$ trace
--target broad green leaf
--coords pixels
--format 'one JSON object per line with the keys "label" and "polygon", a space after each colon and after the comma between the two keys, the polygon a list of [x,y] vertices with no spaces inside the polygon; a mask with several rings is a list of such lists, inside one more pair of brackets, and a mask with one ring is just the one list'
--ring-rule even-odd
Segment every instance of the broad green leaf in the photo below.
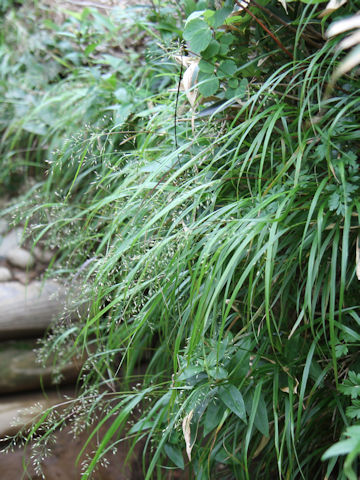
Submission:
{"label": "broad green leaf", "polygon": [[185,25],[186,28],[187,24],[193,20],[203,16],[205,12],[205,10],[198,10],[191,13],[186,20]]}
{"label": "broad green leaf", "polygon": [[[258,429],[260,433],[267,437],[269,436],[269,424],[266,404],[263,397],[263,393],[260,393],[259,401],[258,402],[254,420],[254,426]],[[246,395],[244,400],[247,414],[250,416],[253,408],[253,390]]]}
{"label": "broad green leaf", "polygon": [[254,423],[256,427],[265,437],[269,437],[269,424],[266,404],[263,397],[263,394],[261,394],[258,405],[255,417]]}
{"label": "broad green leaf", "polygon": [[212,39],[208,46],[202,53],[202,57],[205,59],[210,59],[210,58],[215,56],[219,53],[220,47],[220,43],[217,41],[213,39]]}
{"label": "broad green leaf", "polygon": [[219,387],[219,397],[224,404],[243,421],[246,423],[246,410],[244,401],[242,396],[239,390],[232,384],[230,384]]}
{"label": "broad green leaf", "polygon": [[195,18],[190,21],[186,24],[185,29],[183,35],[184,39],[188,41],[190,45],[190,49],[195,53],[199,53],[204,50],[208,47],[212,39],[212,33],[207,23],[203,20],[199,18]]}
{"label": "broad green leaf", "polygon": [[225,44],[221,44],[220,47],[219,51],[219,55],[224,56],[228,54],[230,48],[229,45]]}
{"label": "broad green leaf", "polygon": [[360,401],[359,399],[356,399],[352,400],[352,405],[346,409],[346,415],[350,418],[355,418],[360,419]]}
{"label": "broad green leaf", "polygon": [[210,377],[214,379],[215,380],[223,380],[228,378],[228,373],[226,369],[220,366],[216,366],[211,368],[210,368],[208,372]]}
{"label": "broad green leaf", "polygon": [[207,61],[203,59],[199,61],[198,67],[199,65],[199,70],[204,73],[213,73],[214,71],[214,65],[210,62]]}
{"label": "broad green leaf", "polygon": [[238,87],[239,82],[237,78],[230,78],[228,82],[230,88],[235,89]]}
{"label": "broad green leaf", "polygon": [[239,87],[237,91],[237,96],[241,97],[240,98],[244,97],[247,91],[248,86],[248,82],[247,78],[242,78],[244,79],[241,79]]}
{"label": "broad green leaf", "polygon": [[236,63],[232,60],[225,60],[220,63],[220,64],[218,68],[218,73],[219,77],[231,76],[236,72],[237,68],[237,67]]}
{"label": "broad green leaf", "polygon": [[232,8],[230,7],[224,7],[217,10],[216,11],[213,19],[214,23],[214,27],[217,28],[224,24],[224,23],[226,19],[230,14],[232,12]]}
{"label": "broad green leaf", "polygon": [[45,19],[43,22],[44,27],[45,27],[52,30],[59,31],[59,25],[58,25],[50,19]]}
{"label": "broad green leaf", "polygon": [[353,425],[349,427],[346,430],[345,434],[351,437],[356,438],[360,440],[360,425]]}
{"label": "broad green leaf", "polygon": [[349,371],[348,378],[344,380],[343,384],[339,385],[338,387],[339,391],[343,393],[344,395],[348,395],[352,398],[354,399],[360,396],[360,374],[355,374],[357,373],[353,371]]}
{"label": "broad green leaf", "polygon": [[336,358],[340,358],[344,356],[348,353],[348,348],[346,344],[342,344],[340,343],[335,346],[335,350]]}
{"label": "broad green leaf", "polygon": [[216,402],[213,400],[208,406],[206,412],[204,423],[204,435],[206,435],[216,428],[220,424],[225,408],[222,402]]}
{"label": "broad green leaf", "polygon": [[183,469],[184,469],[184,461],[183,456],[181,450],[177,447],[173,445],[169,444],[165,444],[164,447],[165,452],[170,459],[178,468]]}
{"label": "broad green leaf", "polygon": [[235,41],[235,37],[234,35],[230,33],[227,33],[220,37],[220,43],[226,45],[230,46]]}
{"label": "broad green leaf", "polygon": [[[88,8],[85,9],[80,12],[82,13],[66,9],[63,10],[63,12],[67,14],[69,16],[74,18],[80,22],[85,18],[84,16],[86,13],[86,16],[90,13]],[[87,10],[87,12],[84,11]]]}
{"label": "broad green leaf", "polygon": [[219,82],[218,78],[214,75],[202,74],[204,75],[199,75],[199,83],[198,87],[200,92],[204,97],[208,97],[214,95],[217,91],[219,87]]}
{"label": "broad green leaf", "polygon": [[191,365],[187,367],[186,368],[177,378],[178,381],[182,381],[192,377],[199,374],[204,371],[204,368],[201,366],[193,366]]}
{"label": "broad green leaf", "polygon": [[[248,80],[245,78],[241,80],[240,84],[237,88],[228,88],[225,94],[226,98],[230,100],[231,99],[233,98],[240,99],[244,97],[247,91]],[[231,87],[231,84],[233,80],[238,80],[235,78],[231,78],[228,83],[229,83],[229,87]]]}
{"label": "broad green leaf", "polygon": [[333,445],[323,454],[322,459],[322,460],[326,460],[332,457],[337,456],[344,455],[349,453],[360,445],[360,437],[359,439],[355,438],[348,438],[350,439],[343,440],[338,442]]}
{"label": "broad green leaf", "polygon": [[204,11],[203,16],[203,17],[210,26],[214,27],[214,21],[215,11],[213,10],[208,9]]}

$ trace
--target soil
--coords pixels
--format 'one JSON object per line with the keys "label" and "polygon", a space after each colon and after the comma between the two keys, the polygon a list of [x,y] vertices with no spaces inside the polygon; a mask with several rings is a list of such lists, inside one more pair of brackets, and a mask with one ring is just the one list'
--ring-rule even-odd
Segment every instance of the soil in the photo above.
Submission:
{"label": "soil", "polygon": [[[36,474],[30,460],[31,452],[20,448],[12,452],[5,454],[0,454],[0,464],[1,480],[39,480],[43,478],[47,480],[80,480],[81,476],[81,460],[78,467],[75,465],[77,457],[90,432],[85,432],[75,438],[69,431],[69,427],[56,434],[55,440],[56,442],[52,450],[52,455],[44,460],[41,464],[44,477]],[[99,467],[97,471],[93,474],[92,480],[143,480],[144,476],[142,472],[141,461],[141,452],[135,452],[134,458],[127,463],[125,461],[130,446],[124,443],[115,455],[110,454],[107,458],[109,464],[105,467]],[[94,450],[94,442],[80,458],[85,459],[87,454]],[[28,467],[27,472],[24,474],[23,461]]]}

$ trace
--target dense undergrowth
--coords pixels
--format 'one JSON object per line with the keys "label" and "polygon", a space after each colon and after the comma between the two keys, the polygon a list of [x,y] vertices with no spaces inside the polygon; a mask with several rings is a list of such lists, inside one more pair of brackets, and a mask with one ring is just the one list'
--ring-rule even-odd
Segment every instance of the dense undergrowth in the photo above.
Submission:
{"label": "dense undergrowth", "polygon": [[171,478],[172,469],[184,469],[183,478],[290,479],[357,478],[360,435],[359,297],[357,276],[360,178],[358,172],[360,88],[358,73],[348,67],[332,77],[344,55],[336,49],[338,39],[326,41],[323,33],[332,20],[356,14],[356,2],[349,2],[333,13],[318,17],[326,6],[322,1],[282,2],[269,1],[224,3],[188,0],[114,9],[55,12],[43,4],[7,7],[1,23],[0,120],[3,194],[16,195],[24,175],[32,179],[26,195],[5,213],[25,223],[33,239],[59,247],[52,275],[82,278],[85,298],[91,300],[88,316],[80,325],[64,318],[44,342],[41,357],[56,349],[60,363],[75,352],[88,354],[81,377],[81,393],[68,414],[39,419],[48,428],[40,439],[35,435],[37,424],[26,438],[36,438],[36,447],[49,448],[53,431],[66,422],[73,423],[75,432],[91,423],[94,437],[101,423],[111,417],[111,426],[91,459],[84,466],[83,480],[127,437],[144,441],[144,478]]}

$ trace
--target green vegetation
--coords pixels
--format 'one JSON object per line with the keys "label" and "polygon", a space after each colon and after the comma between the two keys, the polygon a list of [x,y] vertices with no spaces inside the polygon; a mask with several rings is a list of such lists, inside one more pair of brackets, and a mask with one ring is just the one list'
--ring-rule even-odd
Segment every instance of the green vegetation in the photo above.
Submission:
{"label": "green vegetation", "polygon": [[38,440],[35,426],[27,437],[46,447],[53,430],[68,420],[74,422],[74,431],[93,424],[93,436],[108,417],[112,424],[84,469],[83,480],[90,478],[95,466],[127,437],[144,442],[144,479],[165,478],[170,469],[186,469],[191,479],[358,478],[360,443],[360,365],[359,361],[360,321],[358,288],[359,168],[359,108],[358,45],[347,58],[338,48],[338,35],[326,42],[324,33],[332,21],[352,16],[353,27],[340,27],[340,33],[357,28],[356,2],[350,1],[320,17],[327,4],[318,0],[294,1],[257,0],[249,3],[184,0],[180,2],[156,2],[146,7],[115,8],[101,13],[92,8],[57,15],[40,4],[8,9],[1,22],[0,116],[2,168],[0,176],[5,191],[15,195],[23,175],[36,179],[21,201],[6,212],[25,222],[35,243],[41,240],[60,247],[51,275],[80,278],[88,287],[79,301],[91,301],[87,317],[81,325],[64,319],[45,341],[40,356],[56,350],[60,364],[69,354],[88,354],[81,376],[81,394],[68,414],[40,419],[48,431]]}

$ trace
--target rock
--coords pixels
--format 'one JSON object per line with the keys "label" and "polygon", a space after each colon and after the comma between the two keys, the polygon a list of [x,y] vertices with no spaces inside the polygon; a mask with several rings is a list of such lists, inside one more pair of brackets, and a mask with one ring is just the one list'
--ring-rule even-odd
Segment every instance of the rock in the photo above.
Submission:
{"label": "rock", "polygon": [[9,269],[5,267],[0,266],[0,282],[7,282],[11,280],[12,279],[12,275]]}
{"label": "rock", "polygon": [[16,248],[9,249],[5,256],[6,260],[11,264],[24,270],[28,269],[34,266],[35,261],[31,253],[24,249],[20,247],[14,247]]}
{"label": "rock", "polygon": [[20,246],[23,234],[23,228],[20,227],[12,230],[6,235],[3,237],[2,242],[0,238],[0,256],[5,257],[9,250],[10,250],[19,246]]}
{"label": "rock", "polygon": [[4,219],[0,219],[0,235],[4,235],[8,230],[8,222]]}
{"label": "rock", "polygon": [[23,285],[18,282],[4,282],[0,283],[0,338],[20,338],[26,336],[33,336],[44,332],[50,325],[53,321],[59,317],[69,303],[68,296],[65,288],[56,282],[48,280],[44,282],[35,281],[26,286]]}
{"label": "rock", "polygon": [[37,272],[33,270],[29,271],[25,271],[20,269],[13,268],[12,270],[13,278],[18,281],[24,285],[28,285],[31,281],[35,279],[37,275]]}
{"label": "rock", "polygon": [[[0,394],[39,389],[52,383],[53,377],[55,370],[53,366],[54,358],[50,358],[45,367],[41,365],[37,362],[37,356],[34,350],[37,346],[36,340],[17,340],[15,341],[0,342]],[[61,370],[62,378],[62,383],[66,383],[75,381],[80,370],[81,363],[73,361]]]}
{"label": "rock", "polygon": [[33,253],[37,261],[47,264],[50,263],[50,262],[54,255],[54,252],[50,250],[46,249],[43,249],[37,246],[35,246],[33,250]]}

